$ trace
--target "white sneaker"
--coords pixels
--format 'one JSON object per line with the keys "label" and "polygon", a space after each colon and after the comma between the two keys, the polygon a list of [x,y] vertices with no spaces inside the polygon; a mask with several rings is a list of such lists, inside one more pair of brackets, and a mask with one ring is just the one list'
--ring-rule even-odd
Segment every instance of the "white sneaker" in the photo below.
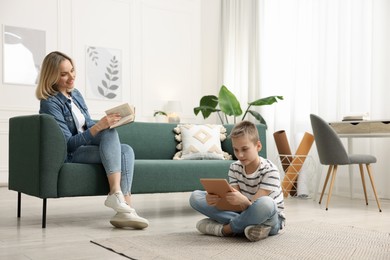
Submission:
{"label": "white sneaker", "polygon": [[120,191],[117,192],[110,195],[108,195],[105,201],[104,205],[113,209],[117,212],[124,213],[130,213],[134,211],[127,203],[125,200],[123,193]]}
{"label": "white sneaker", "polygon": [[244,232],[247,239],[253,242],[258,241],[265,238],[269,235],[271,228],[270,226],[262,225],[250,225],[245,228]]}
{"label": "white sneaker", "polygon": [[217,236],[222,237],[224,236],[222,232],[223,225],[209,218],[205,218],[197,222],[196,227],[198,230],[200,232],[204,234]]}
{"label": "white sneaker", "polygon": [[134,209],[133,208],[133,212],[129,213],[122,213],[118,212],[110,221],[110,223],[114,226],[118,228],[124,228],[128,227],[136,229],[143,229],[147,227],[148,227],[149,223],[147,219],[138,216]]}

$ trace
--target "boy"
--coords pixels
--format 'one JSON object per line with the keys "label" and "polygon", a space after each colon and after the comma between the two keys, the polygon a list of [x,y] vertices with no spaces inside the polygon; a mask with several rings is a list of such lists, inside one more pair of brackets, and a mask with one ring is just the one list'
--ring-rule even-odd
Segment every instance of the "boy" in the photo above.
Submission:
{"label": "boy", "polygon": [[244,234],[251,241],[258,241],[272,235],[276,234],[283,228],[285,219],[283,212],[284,206],[283,195],[280,182],[280,175],[276,166],[270,161],[259,156],[258,153],[262,147],[256,126],[252,123],[248,121],[242,121],[233,128],[230,135],[232,142],[234,153],[238,160],[231,164],[228,175],[230,185],[236,190],[227,194],[226,198],[230,204],[236,205],[240,205],[243,210],[242,212],[226,211],[218,210],[215,206],[220,199],[217,195],[209,194],[205,191],[194,191],[191,195],[190,200],[190,204],[194,209],[208,217],[199,221],[196,226],[199,231],[204,234],[219,236],[230,236]]}

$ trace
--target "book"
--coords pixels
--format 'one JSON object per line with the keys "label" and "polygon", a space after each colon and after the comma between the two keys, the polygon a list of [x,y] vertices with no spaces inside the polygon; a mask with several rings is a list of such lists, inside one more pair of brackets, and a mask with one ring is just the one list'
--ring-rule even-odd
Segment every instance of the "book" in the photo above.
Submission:
{"label": "book", "polygon": [[120,114],[121,118],[118,122],[110,127],[111,128],[109,129],[114,128],[130,123],[134,122],[135,118],[135,107],[126,103],[118,106],[117,106],[105,111],[105,112],[107,115],[116,113]]}
{"label": "book", "polygon": [[363,113],[365,114],[353,114],[347,115],[343,117],[342,121],[360,121],[367,120],[368,118],[368,113]]}
{"label": "book", "polygon": [[239,212],[243,211],[240,205],[233,205],[229,203],[226,199],[226,193],[234,191],[234,188],[228,183],[226,179],[201,178],[200,181],[203,186],[208,193],[217,195],[222,198],[221,199],[216,206],[217,209],[222,210]]}

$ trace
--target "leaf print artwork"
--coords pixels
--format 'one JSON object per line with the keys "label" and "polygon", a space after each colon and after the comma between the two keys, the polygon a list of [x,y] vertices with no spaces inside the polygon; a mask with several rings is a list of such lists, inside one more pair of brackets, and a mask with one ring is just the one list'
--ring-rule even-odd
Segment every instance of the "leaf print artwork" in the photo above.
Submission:
{"label": "leaf print artwork", "polygon": [[87,90],[88,90],[87,94],[92,95],[92,98],[115,100],[120,98],[121,94],[121,58],[120,51],[118,50],[109,49],[90,46],[86,48],[87,68]]}
{"label": "leaf print artwork", "polygon": [[98,63],[97,62],[99,58],[98,56],[98,52],[96,51],[96,47],[88,47],[87,50],[88,55],[90,58],[92,62],[94,62],[95,65],[98,66]]}
{"label": "leaf print artwork", "polygon": [[102,86],[98,86],[98,90],[101,95],[106,97],[110,99],[115,99],[116,95],[113,91],[117,90],[119,87],[116,83],[119,79],[119,77],[117,76],[119,72],[118,67],[118,61],[115,56],[113,56],[108,67],[106,67],[105,79],[101,80]]}

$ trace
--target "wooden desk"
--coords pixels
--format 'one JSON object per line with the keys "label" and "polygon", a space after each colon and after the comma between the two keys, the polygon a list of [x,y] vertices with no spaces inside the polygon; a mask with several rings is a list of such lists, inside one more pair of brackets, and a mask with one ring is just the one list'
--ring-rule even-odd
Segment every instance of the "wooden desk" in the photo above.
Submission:
{"label": "wooden desk", "polygon": [[[353,138],[383,138],[390,137],[390,120],[364,120],[362,121],[351,121],[333,122],[329,123],[330,125],[337,133],[341,138],[348,138],[348,152],[353,152]],[[351,199],[352,198],[353,188],[353,171],[352,166],[349,166],[350,190]]]}
{"label": "wooden desk", "polygon": [[361,121],[351,121],[333,122],[329,123],[333,128],[339,135],[341,137],[385,137],[390,136],[390,120],[365,120]]}

